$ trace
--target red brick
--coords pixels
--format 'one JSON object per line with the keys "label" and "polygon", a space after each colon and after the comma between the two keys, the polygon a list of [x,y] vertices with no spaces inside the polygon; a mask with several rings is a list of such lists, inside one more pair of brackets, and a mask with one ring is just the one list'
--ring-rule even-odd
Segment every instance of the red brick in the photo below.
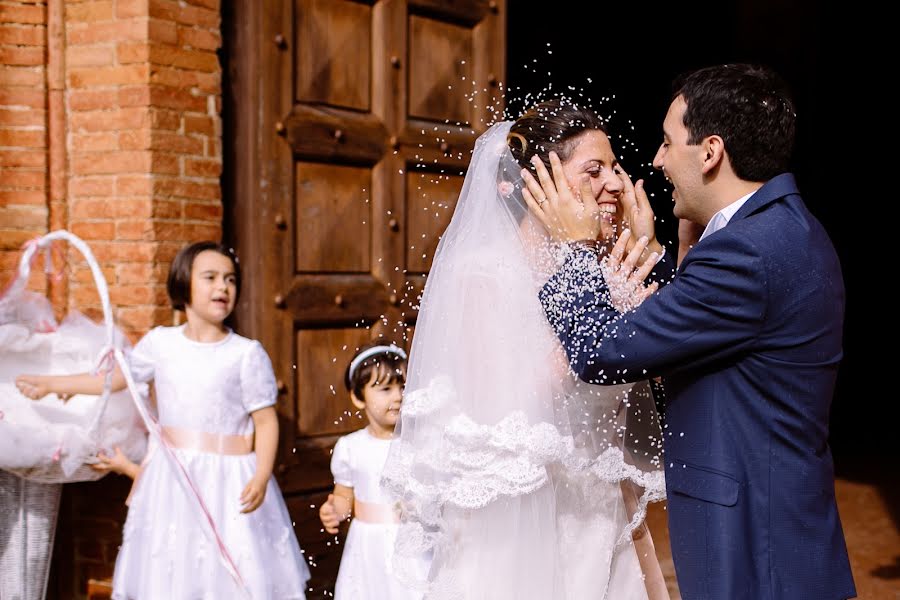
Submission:
{"label": "red brick", "polygon": [[68,192],[70,196],[78,197],[81,196],[114,196],[116,179],[110,175],[106,177],[73,177],[69,178]]}
{"label": "red brick", "polygon": [[148,219],[152,217],[153,203],[148,197],[143,199],[137,198],[89,198],[76,200],[71,203],[69,216],[71,220],[106,218],[112,219],[131,218],[143,218]]}
{"label": "red brick", "polygon": [[91,244],[91,248],[97,260],[104,263],[117,262],[147,262],[157,260],[167,260],[157,257],[161,254],[159,242],[120,242],[110,241],[108,242],[95,242]]}
{"label": "red brick", "polygon": [[108,46],[71,46],[66,49],[66,67],[102,66],[113,65],[115,55],[112,48]]}
{"label": "red brick", "polygon": [[79,26],[69,26],[67,34],[68,45],[94,44],[104,42],[118,42],[128,40],[142,40],[147,38],[148,23],[146,19],[137,18],[133,19],[86,24]]}
{"label": "red brick", "polygon": [[221,204],[207,204],[187,203],[185,206],[185,219],[200,220],[220,222],[223,214],[223,209]]}
{"label": "red brick", "polygon": [[172,309],[167,307],[135,306],[119,308],[116,312],[116,321],[118,325],[124,329],[143,333],[158,325],[168,325],[172,323]]}
{"label": "red brick", "polygon": [[69,119],[70,131],[117,131],[142,128],[148,125],[148,109],[141,106],[108,111],[86,111],[72,114]]}
{"label": "red brick", "polygon": [[186,0],[187,4],[205,7],[213,10],[218,11],[220,7],[220,0]]}
{"label": "red brick", "polygon": [[0,146],[36,148],[46,147],[46,135],[45,131],[33,130],[0,129]]}
{"label": "red brick", "polygon": [[42,190],[46,190],[46,173],[42,170],[8,169],[0,169],[0,189],[24,189],[28,188]]}
{"label": "red brick", "polygon": [[191,200],[220,200],[221,196],[221,191],[218,182],[214,183],[202,183],[189,181],[185,181],[178,179],[159,179],[155,184],[154,192],[160,196],[179,197],[185,198]]}
{"label": "red brick", "polygon": [[[154,64],[174,67],[189,70],[212,72],[218,70],[219,66],[218,59],[215,52],[185,49],[171,45],[161,44],[152,44],[149,48],[149,60]],[[125,56],[136,53],[133,52]]]}
{"label": "red brick", "polygon": [[116,5],[116,17],[121,19],[126,18],[143,16],[144,17],[148,16],[148,0],[117,0]]}
{"label": "red brick", "polygon": [[180,160],[178,156],[170,154],[158,152],[152,154],[152,160],[150,172],[156,174],[161,174],[176,175],[180,173]]}
{"label": "red brick", "polygon": [[221,226],[208,224],[186,224],[183,228],[183,239],[195,241],[206,240],[220,240],[222,235]]}
{"label": "red brick", "polygon": [[71,173],[84,175],[93,174],[114,174],[126,172],[145,172],[149,170],[152,158],[150,152],[134,151],[122,151],[118,152],[107,152],[85,153],[71,157]]}
{"label": "red brick", "polygon": [[45,24],[47,19],[46,16],[46,8],[41,5],[36,6],[20,5],[0,5],[0,22],[8,23],[31,24]]}
{"label": "red brick", "polygon": [[174,21],[176,20],[181,9],[178,2],[174,0],[149,0],[148,5],[148,9],[150,16],[159,19],[169,21]]}
{"label": "red brick", "polygon": [[[79,284],[94,284],[95,281],[93,271],[82,262],[78,267],[74,268],[69,280]],[[101,273],[106,282],[110,283],[115,281],[115,267],[108,265],[100,265]]]}
{"label": "red brick", "polygon": [[203,73],[201,72],[195,73],[195,82],[194,86],[200,91],[204,92],[211,95],[216,95],[221,93],[221,71],[219,70],[209,73]]}
{"label": "red brick", "polygon": [[45,82],[45,69],[38,67],[12,66],[0,66],[0,85],[9,86],[32,86],[43,87]]}
{"label": "red brick", "polygon": [[178,130],[181,124],[181,119],[180,112],[155,108],[150,108],[150,124],[153,129]]}
{"label": "red brick", "polygon": [[132,64],[132,65],[70,69],[68,73],[68,80],[70,85],[75,88],[97,86],[130,85],[149,81],[149,66],[145,64]]}
{"label": "red brick", "polygon": [[145,41],[134,41],[132,42],[124,42],[117,45],[116,50],[116,58],[120,64],[135,63],[144,63],[150,61],[150,44]]}
{"label": "red brick", "polygon": [[47,228],[48,210],[44,207],[0,207],[0,223],[3,223],[4,228],[9,228],[24,229],[22,228],[36,229]]}
{"label": "red brick", "polygon": [[184,229],[186,226],[178,222],[167,221],[163,222],[155,222],[155,231],[156,239],[168,241],[180,242],[185,239]]}
{"label": "red brick", "polygon": [[207,138],[206,140],[207,146],[205,154],[209,157],[213,157],[222,158],[222,152],[221,141],[216,138]]}
{"label": "red brick", "polygon": [[182,7],[177,16],[179,24],[194,25],[211,28],[218,28],[220,25],[220,15],[218,10],[212,10],[200,7],[187,5]]}
{"label": "red brick", "polygon": [[183,154],[203,155],[203,141],[195,137],[174,133],[157,131],[152,134],[151,147],[156,150],[170,151]]}
{"label": "red brick", "polygon": [[6,191],[0,190],[0,206],[21,205],[46,205],[47,199],[47,195],[45,191],[23,191],[19,190],[13,191]]}
{"label": "red brick", "polygon": [[107,90],[102,91],[88,90],[82,89],[80,90],[70,90],[68,94],[69,108],[75,111],[89,111],[101,109],[109,109],[117,107],[116,96]]}
{"label": "red brick", "polygon": [[115,266],[115,281],[119,284],[133,284],[146,283],[152,281],[164,281],[168,272],[168,266],[157,263],[142,262],[144,263],[120,263]]}
{"label": "red brick", "polygon": [[67,3],[65,9],[65,17],[67,22],[86,22],[93,23],[99,21],[110,21],[113,17],[113,8],[111,0],[100,1],[76,3]]}
{"label": "red brick", "polygon": [[212,117],[201,115],[184,115],[183,120],[185,134],[192,134],[196,133],[211,136],[215,134],[214,123]]}
{"label": "red brick", "polygon": [[24,46],[44,46],[46,43],[46,28],[42,26],[23,25],[13,24],[0,24],[0,44],[4,44]]}
{"label": "red brick", "polygon": [[151,240],[156,239],[153,225],[153,221],[144,219],[137,221],[118,221],[116,224],[116,239],[123,240]]}
{"label": "red brick", "polygon": [[184,176],[217,178],[221,174],[222,168],[222,164],[220,160],[185,159],[184,166]]}
{"label": "red brick", "polygon": [[152,132],[145,128],[122,132],[119,134],[118,138],[121,149],[126,150],[147,150],[151,148],[151,142]]}
{"label": "red brick", "polygon": [[0,167],[33,167],[46,168],[47,155],[46,151],[41,151],[17,149],[8,149],[4,150],[0,150]]}
{"label": "red brick", "polygon": [[115,223],[111,221],[84,221],[76,222],[70,222],[69,229],[72,233],[85,240],[109,240],[114,239],[115,231]]}
{"label": "red brick", "polygon": [[25,243],[34,238],[46,232],[46,229],[24,230],[17,230],[0,228],[0,250],[20,250]]}
{"label": "red brick", "polygon": [[206,97],[193,95],[187,90],[178,88],[155,85],[151,87],[151,94],[152,104],[157,107],[177,109],[182,111],[201,112],[206,110]]}
{"label": "red brick", "polygon": [[183,209],[184,201],[178,200],[167,200],[158,198],[154,198],[153,203],[153,217],[161,219],[180,219],[183,215]]}
{"label": "red brick", "polygon": [[[154,65],[151,74],[150,80],[153,85],[166,87],[186,89],[198,87],[198,78],[201,73],[194,72],[163,65]],[[205,112],[205,108],[201,112]]]}
{"label": "red brick", "polygon": [[71,149],[77,152],[82,151],[95,151],[116,150],[120,148],[119,143],[119,136],[112,132],[104,132],[93,134],[72,134],[71,139]]}
{"label": "red brick", "polygon": [[31,66],[45,66],[45,53],[46,51],[44,47],[15,46],[4,46],[0,48],[0,64]]}
{"label": "red brick", "polygon": [[150,195],[153,190],[153,184],[151,176],[147,175],[139,175],[127,176],[123,175],[116,178],[116,193],[123,196],[144,195]]}
{"label": "red brick", "polygon": [[155,42],[170,44],[177,44],[178,40],[176,23],[166,20],[151,18],[148,22],[148,30],[147,34],[143,39],[148,39]]}
{"label": "red brick", "polygon": [[44,112],[29,109],[19,110],[12,110],[5,107],[0,107],[0,126],[32,126],[36,125],[43,126],[47,123]]}
{"label": "red brick", "polygon": [[142,85],[125,87],[120,88],[118,92],[118,105],[121,107],[147,106],[151,105],[150,87],[143,84]]}
{"label": "red brick", "polygon": [[7,106],[25,106],[42,109],[46,107],[46,95],[45,90],[19,87],[15,88],[0,87],[0,105]]}
{"label": "red brick", "polygon": [[145,283],[140,285],[116,285],[110,286],[109,293],[110,300],[114,305],[121,306],[156,305],[166,302],[167,298],[166,290],[164,285],[151,286]]}
{"label": "red brick", "polygon": [[185,46],[201,50],[207,50],[216,51],[221,45],[221,36],[218,30],[209,30],[180,26],[177,28],[178,34],[178,42],[180,46]]}
{"label": "red brick", "polygon": [[83,307],[100,304],[100,300],[98,292],[95,285],[91,284],[74,284],[69,286],[69,297],[70,305],[77,307]]}

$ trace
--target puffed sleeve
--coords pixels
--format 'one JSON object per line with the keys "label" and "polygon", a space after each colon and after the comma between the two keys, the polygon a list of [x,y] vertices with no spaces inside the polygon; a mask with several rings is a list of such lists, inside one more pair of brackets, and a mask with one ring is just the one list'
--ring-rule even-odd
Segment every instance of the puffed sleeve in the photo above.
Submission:
{"label": "puffed sleeve", "polygon": [[147,382],[155,378],[155,369],[158,359],[157,351],[159,328],[154,328],[144,335],[134,347],[131,351],[127,353],[127,362],[133,379],[137,382]]}
{"label": "puffed sleeve", "polygon": [[354,487],[353,480],[353,472],[351,464],[350,447],[345,436],[337,441],[333,451],[331,463],[331,469],[334,479],[334,483],[340,485],[347,487]]}
{"label": "puffed sleeve", "polygon": [[277,390],[276,381],[271,362],[265,350],[259,342],[254,340],[248,350],[243,357],[240,374],[242,393],[242,400],[245,410],[249,413],[276,404]]}

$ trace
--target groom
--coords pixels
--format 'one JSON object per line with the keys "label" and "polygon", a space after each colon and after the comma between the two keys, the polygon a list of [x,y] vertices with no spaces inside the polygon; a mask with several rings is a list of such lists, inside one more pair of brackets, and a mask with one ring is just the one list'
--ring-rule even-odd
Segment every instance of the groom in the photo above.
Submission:
{"label": "groom", "polygon": [[842,349],[844,291],[838,258],[826,231],[805,207],[792,174],[787,172],[795,131],[795,108],[779,77],[768,70],[747,65],[724,65],[698,70],[682,81],[663,123],[664,139],[653,162],[673,185],[674,215],[706,229],[697,244],[687,253],[673,281],[632,311],[621,315],[611,307],[606,283],[586,257],[596,236],[597,204],[579,201],[565,181],[557,189],[544,168],[540,184],[530,178],[531,208],[559,240],[573,242],[569,259],[541,291],[541,301],[577,375],[588,382],[609,384],[664,375],[667,391],[665,454],[670,534],[679,587],[684,600],[842,600],[856,595],[835,498],[832,458],[827,442],[830,405]]}

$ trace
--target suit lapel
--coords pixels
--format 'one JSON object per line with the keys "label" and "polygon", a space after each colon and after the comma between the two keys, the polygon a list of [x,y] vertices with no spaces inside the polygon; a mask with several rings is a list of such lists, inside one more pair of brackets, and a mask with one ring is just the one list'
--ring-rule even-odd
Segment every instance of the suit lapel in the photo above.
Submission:
{"label": "suit lapel", "polygon": [[789,195],[796,194],[800,194],[793,174],[789,173],[783,173],[771,179],[755,192],[730,220],[732,222],[746,217],[777,200]]}

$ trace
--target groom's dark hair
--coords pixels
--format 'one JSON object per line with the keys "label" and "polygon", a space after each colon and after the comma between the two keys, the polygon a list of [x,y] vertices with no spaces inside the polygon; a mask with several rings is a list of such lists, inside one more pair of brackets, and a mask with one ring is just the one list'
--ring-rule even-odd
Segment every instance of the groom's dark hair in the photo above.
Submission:
{"label": "groom's dark hair", "polygon": [[777,73],[765,67],[746,64],[726,64],[698,69],[676,81],[673,100],[682,95],[687,105],[683,120],[689,134],[688,144],[698,144],[707,136],[718,135],[723,139],[731,166],[737,176],[745,181],[762,182],[790,170],[790,160],[794,143],[797,117],[794,104],[787,85]]}
{"label": "groom's dark hair", "polygon": [[600,130],[608,135],[607,127],[604,121],[590,109],[581,107],[562,99],[554,99],[540,102],[523,113],[513,124],[507,137],[507,143],[514,158],[521,167],[536,171],[530,159],[536,154],[552,173],[548,153],[555,151],[563,163],[567,160],[573,148],[572,141],[587,130]]}

